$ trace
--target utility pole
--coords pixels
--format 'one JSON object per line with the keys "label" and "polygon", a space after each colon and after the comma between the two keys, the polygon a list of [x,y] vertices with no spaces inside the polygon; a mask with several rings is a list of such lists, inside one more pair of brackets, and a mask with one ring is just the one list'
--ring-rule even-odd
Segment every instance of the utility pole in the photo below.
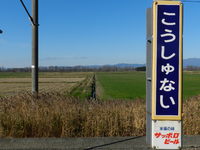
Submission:
{"label": "utility pole", "polygon": [[31,65],[32,73],[32,94],[37,97],[38,93],[38,40],[39,42],[38,37],[38,28],[39,24],[38,23],[38,0],[32,0],[32,17],[30,14],[23,1],[24,0],[20,0],[20,1],[28,16],[32,24],[32,67]]}
{"label": "utility pole", "polygon": [[32,94],[37,96],[38,92],[38,25],[39,27],[38,22],[38,0],[32,0],[32,17],[33,21],[32,26],[32,67],[31,65],[32,71]]}

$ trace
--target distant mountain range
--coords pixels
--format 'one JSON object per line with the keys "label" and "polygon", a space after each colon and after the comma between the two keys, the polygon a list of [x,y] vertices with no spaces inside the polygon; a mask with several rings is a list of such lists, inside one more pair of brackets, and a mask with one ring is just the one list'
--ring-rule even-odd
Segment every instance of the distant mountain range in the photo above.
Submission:
{"label": "distant mountain range", "polygon": [[184,59],[183,61],[183,65],[184,67],[191,66],[200,67],[200,58],[187,58],[189,59]]}
{"label": "distant mountain range", "polygon": [[[200,58],[187,58],[189,59],[184,59],[183,61],[183,65],[184,67],[191,66],[200,67]],[[133,67],[138,67],[145,66],[145,64],[130,64],[120,63],[122,64],[109,65],[111,66],[115,66],[120,68]]]}
{"label": "distant mountain range", "polygon": [[[100,69],[104,68],[105,69],[110,67],[111,68],[119,68],[124,69],[129,68],[133,69],[134,68],[146,66],[146,64],[130,64],[124,63],[120,63],[118,64],[114,64],[110,65],[112,64],[102,65],[85,65],[69,66],[40,66],[40,69],[51,69],[51,67],[54,71],[56,68],[61,69],[67,70],[74,69]],[[188,66],[199,67],[200,67],[200,58],[187,58],[189,59],[184,59],[183,62],[183,66],[184,68]],[[0,71],[3,70],[10,69],[14,69],[16,68],[12,68],[0,67]],[[24,69],[29,69],[29,67],[25,67]],[[17,69],[21,69],[23,68],[19,68]]]}
{"label": "distant mountain range", "polygon": [[[108,65],[110,64],[106,65],[93,65],[87,66],[88,68],[95,69],[102,67],[106,67],[106,66],[110,67],[125,68],[129,68],[127,67],[134,68],[139,67],[146,66],[146,64],[133,64],[119,63],[120,64]],[[184,59],[183,62],[183,67],[192,66],[196,67],[200,67],[200,58],[187,58],[189,59]]]}
{"label": "distant mountain range", "polygon": [[133,68],[145,66],[145,64],[133,64],[119,63],[120,64],[116,64],[110,65],[111,64],[103,65],[93,65],[83,66],[81,67],[85,67],[93,69],[97,69],[103,67],[109,67],[124,68]]}

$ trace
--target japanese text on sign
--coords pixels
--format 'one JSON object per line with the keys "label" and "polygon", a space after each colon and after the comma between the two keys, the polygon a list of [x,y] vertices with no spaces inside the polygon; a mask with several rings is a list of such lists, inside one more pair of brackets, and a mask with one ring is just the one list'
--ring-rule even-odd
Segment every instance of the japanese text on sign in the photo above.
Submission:
{"label": "japanese text on sign", "polygon": [[157,132],[154,134],[155,138],[159,138],[163,139],[163,144],[179,144],[180,143],[179,139],[180,137],[180,133],[174,133],[170,132],[166,134],[162,134],[161,132]]}
{"label": "japanese text on sign", "polygon": [[178,5],[157,5],[157,9],[156,24],[157,28],[156,35],[156,81],[156,95],[155,93],[156,99],[156,108],[155,115],[160,116],[178,116],[179,114],[179,92],[181,87],[179,87],[180,77],[180,21],[180,6]]}

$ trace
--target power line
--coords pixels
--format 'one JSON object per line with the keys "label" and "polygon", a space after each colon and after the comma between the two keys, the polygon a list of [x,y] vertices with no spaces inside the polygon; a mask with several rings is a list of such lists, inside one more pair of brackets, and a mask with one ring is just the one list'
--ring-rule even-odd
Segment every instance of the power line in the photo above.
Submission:
{"label": "power line", "polygon": [[25,5],[23,1],[24,0],[20,0],[21,3],[27,14],[32,23],[33,24],[34,24],[33,19]]}

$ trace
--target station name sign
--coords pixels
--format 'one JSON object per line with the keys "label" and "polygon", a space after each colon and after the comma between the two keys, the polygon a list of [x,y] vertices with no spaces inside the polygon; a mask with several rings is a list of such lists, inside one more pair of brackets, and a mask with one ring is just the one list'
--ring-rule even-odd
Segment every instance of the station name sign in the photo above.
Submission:
{"label": "station name sign", "polygon": [[182,98],[182,6],[181,2],[175,1],[155,1],[153,5],[153,41],[152,76],[152,119],[157,120],[181,120]]}

